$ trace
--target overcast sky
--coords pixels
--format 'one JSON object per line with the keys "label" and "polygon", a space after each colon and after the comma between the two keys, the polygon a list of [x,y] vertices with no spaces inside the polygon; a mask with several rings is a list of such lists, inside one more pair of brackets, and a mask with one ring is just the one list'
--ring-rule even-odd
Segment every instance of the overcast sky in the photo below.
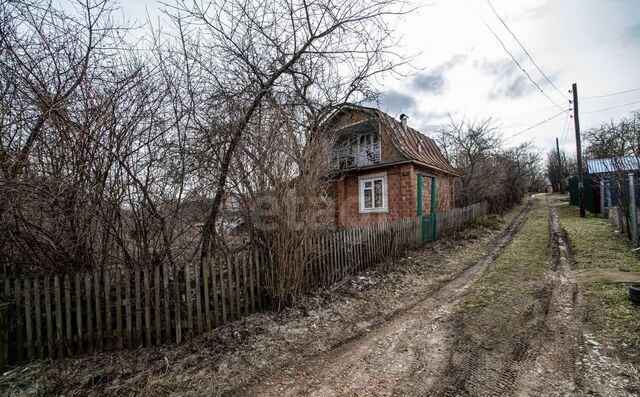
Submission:
{"label": "overcast sky", "polygon": [[[493,29],[516,59],[538,84],[545,93],[563,109],[568,109],[571,83],[578,83],[580,97],[581,123],[583,130],[601,122],[619,118],[640,107],[640,90],[620,95],[587,99],[591,97],[640,88],[640,0],[492,0],[493,6],[540,67],[561,92],[556,91],[537,70],[508,31],[494,14],[485,0],[441,0],[423,4],[418,10],[398,21],[396,26],[402,38],[402,53],[417,54],[414,64],[417,68],[411,76],[400,78],[387,77],[380,82],[381,108],[396,117],[401,113],[409,115],[409,124],[429,135],[448,120],[448,113],[457,119],[465,115],[470,118],[496,117],[503,127],[505,139],[561,112],[520,70],[482,20]],[[575,149],[573,122],[562,114],[551,121],[505,141],[511,145],[533,139],[536,146],[543,150],[553,147],[557,135],[563,147],[572,153]],[[124,15],[141,20],[145,19],[145,8],[155,15],[159,3],[154,0],[122,0]],[[634,102],[639,103],[605,111],[589,112]]]}

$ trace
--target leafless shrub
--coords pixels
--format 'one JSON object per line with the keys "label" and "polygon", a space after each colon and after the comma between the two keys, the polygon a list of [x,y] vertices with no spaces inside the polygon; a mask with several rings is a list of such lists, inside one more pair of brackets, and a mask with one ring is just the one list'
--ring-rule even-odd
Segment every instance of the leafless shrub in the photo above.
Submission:
{"label": "leafless shrub", "polygon": [[[271,269],[271,291],[278,304],[290,301],[299,295],[308,255],[291,249],[325,228],[330,221],[317,219],[316,208],[326,185],[326,149],[330,139],[323,130],[323,121],[344,103],[373,98],[372,79],[407,62],[398,54],[388,20],[408,11],[402,1],[260,1],[238,0],[205,3],[182,1],[164,7],[165,15],[174,24],[149,31],[148,38],[131,46],[127,28],[116,23],[113,0],[68,1],[61,9],[45,0],[22,0],[0,3],[0,58],[2,122],[0,126],[0,229],[0,260],[18,272],[42,269],[67,271],[110,266],[144,266],[200,260],[250,244],[268,249]],[[281,207],[286,211],[276,221],[276,229],[266,230],[258,227],[255,217],[256,201],[267,194],[283,204],[295,196],[299,204]],[[237,220],[244,222],[248,240],[236,245],[230,231]],[[296,219],[296,229],[289,226],[288,219]]]}
{"label": "leafless shrub", "polygon": [[491,211],[502,211],[513,206],[528,192],[538,190],[542,182],[539,156],[528,143],[504,150],[500,130],[493,119],[471,120],[464,118],[458,122],[451,119],[449,124],[439,130],[438,142],[444,154],[461,175],[456,186],[456,206],[464,206],[482,201],[488,201]]}

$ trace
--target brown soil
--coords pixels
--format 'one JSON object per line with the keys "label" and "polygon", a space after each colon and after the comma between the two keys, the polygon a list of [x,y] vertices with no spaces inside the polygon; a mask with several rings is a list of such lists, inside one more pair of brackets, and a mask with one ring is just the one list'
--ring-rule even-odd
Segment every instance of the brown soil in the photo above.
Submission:
{"label": "brown soil", "polygon": [[[184,345],[132,352],[111,353],[54,363],[38,362],[14,369],[0,380],[0,393],[12,395],[38,395],[58,393],[68,395],[151,395],[380,396],[391,395],[432,396],[586,396],[637,396],[629,370],[600,350],[594,338],[584,331],[580,288],[573,276],[574,261],[553,205],[549,209],[550,250],[547,271],[533,292],[533,303],[520,313],[520,306],[502,301],[489,302],[489,310],[478,311],[470,318],[461,314],[460,304],[527,220],[532,203],[511,217],[500,231],[475,228],[422,249],[410,252],[403,259],[387,263],[307,297],[302,304],[278,314],[268,313],[251,316]],[[500,317],[491,315],[492,310],[508,312],[519,321],[508,335],[490,332]]]}
{"label": "brown soil", "polygon": [[497,229],[476,226],[415,251],[408,251],[404,258],[381,264],[365,272],[307,296],[299,305],[277,313],[270,312],[249,316],[182,345],[99,354],[60,361],[37,361],[12,369],[0,378],[0,395],[49,395],[53,394],[76,395],[233,395],[250,385],[256,385],[313,359],[337,350],[383,326],[414,306],[483,260],[519,212],[515,211],[505,216],[503,223],[490,221]]}
{"label": "brown soil", "polygon": [[340,395],[422,395],[440,382],[439,375],[446,366],[448,346],[456,333],[451,320],[455,306],[477,280],[483,275],[487,268],[526,220],[528,212],[528,206],[493,243],[481,259],[433,293],[428,293],[407,309],[373,331],[339,347],[297,365],[291,366],[280,373],[243,391],[243,395],[280,396],[306,395],[315,396]]}

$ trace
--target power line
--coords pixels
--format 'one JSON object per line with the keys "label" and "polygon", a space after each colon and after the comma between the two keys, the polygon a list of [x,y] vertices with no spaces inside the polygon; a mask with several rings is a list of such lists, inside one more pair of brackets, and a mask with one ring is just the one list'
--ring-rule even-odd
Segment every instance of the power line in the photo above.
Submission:
{"label": "power line", "polygon": [[505,141],[509,140],[526,132],[530,130],[546,123],[558,117],[559,116],[568,112],[567,110],[563,110],[563,111],[557,114],[538,123],[525,129],[514,134],[506,138]]}
{"label": "power line", "polygon": [[564,146],[566,142],[568,137],[569,125],[570,125],[568,122],[570,118],[570,114],[568,112],[566,116],[563,131],[563,141],[562,145]]}
{"label": "power line", "polygon": [[628,103],[610,107],[604,108],[586,112],[581,112],[581,114],[588,114],[600,112],[614,109],[627,106],[633,105],[639,103],[640,103],[640,99],[636,101],[630,102]]}
{"label": "power line", "polygon": [[530,75],[515,58],[512,54],[507,48],[504,43],[495,32],[483,18],[481,18],[485,25],[499,42],[505,51],[510,56],[513,61],[522,71],[527,77],[538,89],[546,98],[558,108],[564,111],[561,106],[548,95]]}
{"label": "power line", "polygon": [[579,99],[583,101],[587,100],[599,98],[609,97],[637,91],[640,91],[640,88],[634,88],[636,89],[631,89],[629,90],[600,95],[582,98]]}
{"label": "power line", "polygon": [[494,14],[500,21],[515,40],[536,68],[540,73],[546,80],[560,95],[562,97],[566,100],[569,100],[548,77],[542,70],[534,60],[530,54],[521,42],[498,13],[492,4],[490,0],[486,0]]}
{"label": "power line", "polygon": [[502,121],[514,120],[519,119],[525,119],[530,117],[528,116],[531,116],[546,111],[557,108],[554,106],[551,106],[544,108],[512,116],[499,119]]}

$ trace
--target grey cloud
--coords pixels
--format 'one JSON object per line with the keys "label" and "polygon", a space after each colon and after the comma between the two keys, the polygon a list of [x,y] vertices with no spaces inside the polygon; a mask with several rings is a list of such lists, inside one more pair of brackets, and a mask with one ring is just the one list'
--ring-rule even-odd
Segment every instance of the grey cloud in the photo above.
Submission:
{"label": "grey cloud", "polygon": [[441,71],[445,71],[463,63],[467,60],[468,56],[465,54],[457,54],[441,65],[437,68]]}
{"label": "grey cloud", "polygon": [[495,79],[495,85],[488,95],[489,99],[494,100],[507,97],[505,98],[515,99],[523,97],[535,91],[535,87],[522,73],[510,59],[501,59],[503,60],[491,61],[485,60],[474,64],[482,73]]}
{"label": "grey cloud", "polygon": [[525,95],[531,91],[531,87],[528,80],[523,76],[519,76],[508,85],[505,90],[505,94],[507,97],[514,98],[521,97]]}
{"label": "grey cloud", "polygon": [[414,78],[412,83],[413,87],[420,91],[430,93],[437,94],[441,94],[443,90],[445,83],[445,79],[443,75],[434,73],[432,74],[421,73]]}
{"label": "grey cloud", "polygon": [[430,71],[417,74],[412,81],[412,87],[421,92],[436,94],[441,94],[445,88],[446,82],[445,73],[460,64],[465,62],[468,56],[464,54],[457,54],[445,62],[437,66]]}
{"label": "grey cloud", "polygon": [[640,41],[640,23],[631,26],[626,29],[626,35],[625,35],[627,39],[634,42],[639,41]]}
{"label": "grey cloud", "polygon": [[395,90],[391,90],[385,92],[380,95],[380,102],[382,106],[388,110],[392,114],[396,113],[400,113],[404,112],[407,113],[417,105],[415,99],[411,96]]}

